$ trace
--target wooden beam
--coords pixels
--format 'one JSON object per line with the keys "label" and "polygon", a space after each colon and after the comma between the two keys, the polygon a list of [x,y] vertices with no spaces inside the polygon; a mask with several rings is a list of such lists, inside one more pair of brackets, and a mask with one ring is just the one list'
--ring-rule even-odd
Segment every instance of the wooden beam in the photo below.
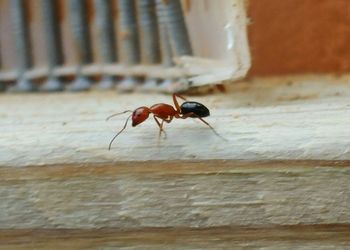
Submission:
{"label": "wooden beam", "polygon": [[170,124],[166,124],[167,138],[158,139],[158,128],[152,118],[137,127],[128,127],[124,133],[119,136],[113,145],[111,151],[106,150],[111,139],[122,127],[128,115],[118,116],[106,123],[105,118],[114,113],[156,103],[172,103],[171,97],[165,95],[145,94],[119,95],[113,92],[101,93],[96,92],[75,94],[66,93],[51,95],[32,94],[26,95],[3,95],[0,99],[1,134],[0,141],[0,166],[17,166],[63,164],[104,163],[124,161],[169,160],[245,159],[250,160],[288,159],[341,160],[350,159],[350,101],[350,88],[342,83],[343,79],[336,80],[325,78],[285,79],[286,83],[276,84],[276,80],[270,79],[248,83],[237,84],[229,94],[189,98],[205,104],[211,111],[211,116],[206,119],[227,141],[222,140],[203,124],[193,119],[175,120]]}
{"label": "wooden beam", "polygon": [[[99,241],[104,246],[128,247],[132,242],[134,248],[142,246],[162,249],[167,246],[210,249],[218,242],[224,246],[271,246],[277,249],[298,247],[315,248],[322,246],[340,248],[347,245],[350,220],[350,126],[350,88],[343,83],[345,78],[290,78],[281,83],[272,78],[236,84],[225,94],[189,98],[203,103],[211,109],[211,116],[207,119],[227,141],[222,140],[203,124],[192,120],[177,120],[166,126],[167,138],[157,139],[158,129],[152,120],[136,128],[129,127],[116,141],[111,151],[107,151],[109,141],[122,126],[126,117],[118,117],[106,123],[105,118],[113,113],[159,102],[171,103],[171,98],[165,95],[141,94],[122,95],[111,92],[101,93],[94,92],[77,94],[65,93],[48,95],[32,94],[3,94],[0,99],[0,230],[0,247],[22,249],[26,241],[33,248],[47,249],[53,246],[71,246],[75,241],[79,250],[90,244],[97,247]],[[48,228],[47,234],[41,233]]]}
{"label": "wooden beam", "polygon": [[103,248],[132,249],[218,249],[244,248],[293,249],[297,248],[314,249],[345,249],[350,243],[350,230],[349,226],[339,225],[325,225],[305,226],[302,225],[298,226],[287,226],[281,227],[255,228],[244,227],[232,228],[223,227],[215,228],[198,229],[178,228],[161,228],[163,229],[152,228],[122,231],[117,229],[81,230],[69,230],[65,229],[57,230],[40,229],[28,230],[0,230],[0,250],[6,250],[11,249],[15,250],[26,249],[60,249],[65,248],[73,250],[84,249],[99,249]]}
{"label": "wooden beam", "polygon": [[350,176],[350,162],[294,161],[269,161],[265,163],[246,161],[220,161],[186,162],[170,161],[156,162],[139,162],[119,163],[108,165],[74,166],[76,165],[15,168],[0,168],[0,228],[119,228],[124,229],[148,227],[193,227],[197,228],[229,226],[246,226],[350,223],[350,191],[348,183]]}

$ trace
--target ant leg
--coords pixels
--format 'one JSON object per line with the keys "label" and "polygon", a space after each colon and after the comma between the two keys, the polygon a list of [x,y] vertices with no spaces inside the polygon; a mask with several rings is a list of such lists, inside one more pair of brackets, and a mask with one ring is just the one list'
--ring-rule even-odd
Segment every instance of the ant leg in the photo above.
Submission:
{"label": "ant leg", "polygon": [[162,120],[161,124],[158,119],[156,117],[155,115],[154,118],[160,130],[159,131],[159,138],[161,137],[161,133],[163,132],[166,138],[166,133],[164,129],[163,128],[163,124],[165,120],[162,119]]}
{"label": "ant leg", "polygon": [[160,129],[158,138],[162,137],[161,136],[161,132],[165,133],[164,134],[164,138],[168,137],[167,136],[167,135],[164,129],[163,130],[163,125],[165,120],[162,120],[160,124]]}
{"label": "ant leg", "polygon": [[193,119],[193,115],[197,117],[194,118],[198,118],[200,120],[210,128],[217,136],[226,141],[228,141],[227,139],[222,136],[207,122],[202,118],[198,116],[196,116],[193,112],[185,114],[178,118],[185,119],[189,117],[192,117]]}
{"label": "ant leg", "polygon": [[179,105],[176,97],[180,98],[184,100],[185,100],[187,99],[182,96],[178,94],[174,94],[172,95],[174,104],[176,109],[179,114],[181,113],[180,105]]}
{"label": "ant leg", "polygon": [[207,122],[202,118],[200,117],[197,118],[200,120],[209,127],[213,130],[215,131],[215,129]]}
{"label": "ant leg", "polygon": [[200,120],[210,128],[211,128],[214,133],[219,137],[226,141],[228,141],[228,140],[219,134],[211,125],[202,118],[200,117],[197,118]]}
{"label": "ant leg", "polygon": [[188,101],[186,100],[188,99],[183,96],[179,94],[172,94],[179,98],[183,100]]}
{"label": "ant leg", "polygon": [[186,119],[194,115],[197,116],[192,112],[185,114],[181,114],[183,115],[176,117],[182,119]]}
{"label": "ant leg", "polygon": [[159,138],[161,135],[161,131],[163,131],[164,135],[164,139],[168,138],[167,137],[167,135],[164,129],[163,130],[163,125],[165,120],[162,120],[161,125],[161,129],[159,134]]}
{"label": "ant leg", "polygon": [[172,121],[173,117],[174,116],[170,116],[170,118],[162,120],[168,123],[170,123]]}

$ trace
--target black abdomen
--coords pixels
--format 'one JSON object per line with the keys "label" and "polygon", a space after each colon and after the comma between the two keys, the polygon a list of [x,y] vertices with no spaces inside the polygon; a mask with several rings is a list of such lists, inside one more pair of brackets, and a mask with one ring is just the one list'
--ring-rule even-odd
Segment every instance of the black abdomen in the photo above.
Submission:
{"label": "black abdomen", "polygon": [[192,113],[194,114],[189,117],[195,118],[198,117],[206,117],[210,115],[209,109],[202,104],[197,102],[192,102],[192,101],[190,102],[186,102],[182,103],[181,107],[181,113],[183,114],[187,114]]}

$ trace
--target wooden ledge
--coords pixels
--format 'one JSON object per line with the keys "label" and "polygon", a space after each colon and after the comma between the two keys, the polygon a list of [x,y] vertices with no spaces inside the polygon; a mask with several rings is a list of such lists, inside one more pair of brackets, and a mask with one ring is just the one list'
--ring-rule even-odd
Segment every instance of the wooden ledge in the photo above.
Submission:
{"label": "wooden ledge", "polygon": [[350,223],[350,191],[348,183],[350,178],[350,166],[348,161],[341,162],[327,161],[276,161],[262,162],[240,161],[203,161],[173,162],[156,162],[120,163],[109,165],[96,165],[38,166],[18,168],[8,167],[0,168],[0,222],[1,228],[70,228],[78,229],[107,228],[134,229],[146,227],[190,227],[201,228],[227,226],[249,226],[319,224],[329,224]]}
{"label": "wooden ledge", "polygon": [[[192,120],[177,120],[167,126],[167,139],[157,140],[158,130],[152,119],[139,127],[130,128],[118,138],[111,151],[107,150],[108,142],[124,123],[126,117],[120,117],[105,123],[105,118],[112,113],[158,102],[171,102],[170,96],[147,94],[118,95],[114,92],[98,93],[30,94],[26,95],[2,94],[0,100],[0,229],[0,247],[15,244],[12,240],[18,235],[18,245],[12,249],[23,249],[23,242],[28,239],[34,248],[77,243],[77,250],[89,245],[125,246],[135,239],[134,249],[141,240],[151,249],[173,246],[201,247],[205,237],[209,238],[208,249],[218,240],[224,246],[273,246],[277,249],[299,246],[310,248],[318,246],[341,247],[349,243],[350,207],[350,88],[347,77],[311,77],[259,79],[231,86],[228,94],[191,97],[211,108],[211,116],[207,119],[228,142],[219,138],[202,124]],[[38,236],[43,228],[51,230],[43,238],[50,238],[47,245],[41,242]],[[248,228],[256,228],[255,241],[246,235]],[[173,240],[175,234],[184,241]],[[170,239],[162,244],[161,237]],[[210,238],[211,233],[219,238]],[[327,240],[313,240],[319,237]]]}
{"label": "wooden ledge", "polygon": [[67,248],[72,250],[79,249],[123,248],[140,249],[191,249],[195,248],[206,249],[230,248],[234,246],[237,248],[258,248],[265,247],[269,249],[294,248],[319,249],[320,248],[346,248],[350,243],[350,227],[346,225],[318,225],[314,226],[306,225],[300,225],[298,226],[291,226],[259,228],[241,227],[235,228],[227,227],[196,229],[182,228],[148,228],[136,230],[101,229],[97,230],[92,229],[88,230],[69,230],[65,229],[57,230],[40,229],[30,230],[0,230],[0,249],[12,249],[16,250],[21,249],[58,249]]}
{"label": "wooden ledge", "polygon": [[44,180],[48,179],[57,180],[71,178],[84,178],[88,177],[99,178],[107,178],[113,176],[117,177],[125,175],[150,176],[206,175],[229,174],[236,175],[244,174],[273,173],[286,173],[292,176],[317,171],[323,171],[327,172],[331,171],[347,173],[349,171],[350,161],[301,160],[266,160],[262,161],[240,160],[207,160],[203,161],[195,160],[181,160],[179,161],[172,160],[168,161],[121,162],[106,164],[80,164],[33,166],[28,166],[19,168],[9,167],[0,167],[0,181],[29,180]]}
{"label": "wooden ledge", "polygon": [[101,93],[94,92],[75,94],[68,93],[47,95],[43,94],[16,95],[10,94],[2,95],[0,99],[1,134],[0,141],[0,166],[25,166],[34,165],[106,163],[125,161],[172,160],[235,160],[240,159],[257,161],[264,160],[286,159],[293,160],[350,160],[350,87],[343,83],[348,79],[327,77],[319,78],[306,77],[306,78],[261,79],[246,83],[239,83],[232,87],[228,94],[189,98],[203,103],[211,109],[211,116],[207,119],[227,141],[222,140],[203,124],[193,120],[176,120],[170,124],[166,124],[167,138],[158,140],[158,129],[152,118],[135,128],[129,127],[114,143],[111,151],[107,150],[108,144],[113,136],[124,124],[126,116],[121,116],[107,122],[104,119],[112,113],[160,102],[172,103],[171,98],[165,95],[143,94],[119,95],[113,92]]}

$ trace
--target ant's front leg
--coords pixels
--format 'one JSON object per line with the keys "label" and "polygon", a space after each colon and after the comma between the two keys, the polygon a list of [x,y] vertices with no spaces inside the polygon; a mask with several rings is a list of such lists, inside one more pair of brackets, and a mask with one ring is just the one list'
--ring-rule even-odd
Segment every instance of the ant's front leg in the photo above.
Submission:
{"label": "ant's front leg", "polygon": [[156,116],[154,116],[154,118],[160,130],[159,129],[159,134],[158,138],[162,137],[161,136],[162,131],[163,132],[166,139],[166,133],[164,129],[163,130],[163,125],[164,121],[168,122],[166,120],[162,119],[162,120],[160,123]]}

